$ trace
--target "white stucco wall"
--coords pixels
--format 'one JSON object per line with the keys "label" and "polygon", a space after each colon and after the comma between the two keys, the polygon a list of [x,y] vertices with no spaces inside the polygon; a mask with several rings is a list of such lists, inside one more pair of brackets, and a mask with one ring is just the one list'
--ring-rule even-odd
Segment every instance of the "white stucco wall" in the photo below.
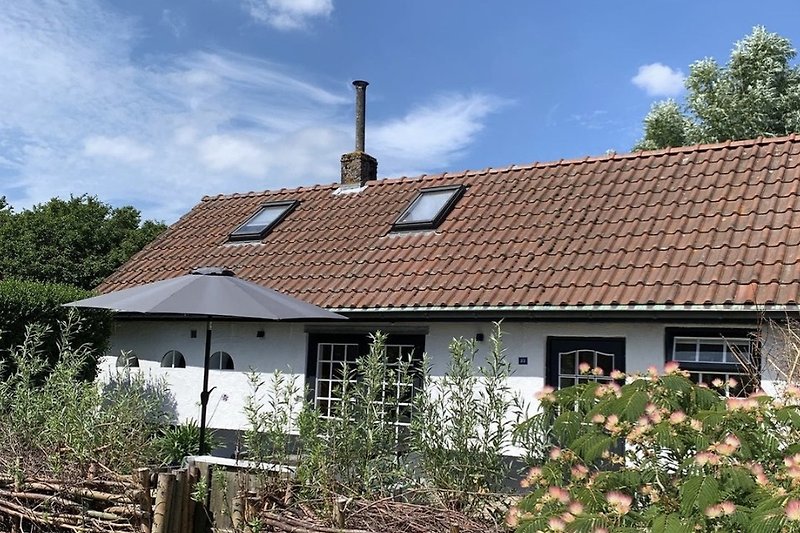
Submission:
{"label": "white stucco wall", "polygon": [[[268,375],[276,369],[297,375],[298,383],[303,384],[305,380],[308,336],[305,324],[291,323],[213,322],[212,353],[220,350],[228,352],[234,359],[236,371],[213,370],[210,374],[209,387],[216,387],[210,397],[208,412],[208,427],[224,429],[242,429],[247,426],[242,406],[249,390],[246,372],[250,368]],[[546,345],[548,336],[569,337],[623,337],[626,342],[626,372],[644,372],[651,365],[661,368],[664,363],[664,337],[666,327],[708,327],[708,324],[665,323],[509,321],[503,322],[504,346],[515,373],[509,383],[535,408],[534,394],[544,385]],[[121,321],[116,324],[110,351],[103,363],[107,371],[113,371],[119,350],[132,350],[140,360],[140,371],[166,378],[177,401],[179,420],[200,419],[199,397],[202,386],[202,365],[206,323],[183,321]],[[477,343],[479,360],[490,350],[489,336],[492,330],[491,322],[430,322],[410,324],[393,324],[394,329],[405,327],[412,331],[427,330],[426,349],[433,364],[433,375],[441,375],[446,371],[449,358],[448,346],[454,337],[474,338],[477,333],[484,333],[485,341]],[[166,352],[173,349],[182,352],[187,362],[186,369],[165,369],[160,367],[161,359]],[[341,331],[352,331],[355,325],[351,320]],[[527,365],[518,364],[519,357],[527,357]],[[256,337],[259,330],[264,330],[264,338]],[[192,339],[190,332],[194,329],[198,334]]]}

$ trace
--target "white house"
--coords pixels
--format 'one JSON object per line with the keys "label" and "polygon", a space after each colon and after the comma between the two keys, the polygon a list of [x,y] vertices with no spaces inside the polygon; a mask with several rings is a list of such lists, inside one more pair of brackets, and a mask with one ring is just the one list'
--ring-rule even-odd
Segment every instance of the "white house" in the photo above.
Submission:
{"label": "white house", "polygon": [[[320,409],[327,410],[334,394],[332,360],[353,360],[366,349],[367,334],[379,329],[390,334],[391,349],[431,354],[436,374],[445,370],[452,337],[474,338],[485,352],[492,322],[502,318],[506,349],[514,368],[513,385],[528,399],[545,384],[561,387],[575,383],[579,362],[632,372],[677,359],[698,381],[743,374],[734,352],[750,353],[750,340],[762,317],[797,313],[800,273],[800,138],[790,136],[462,172],[395,179],[377,179],[377,162],[361,150],[342,156],[342,182],[327,185],[207,197],[98,287],[105,293],[183,274],[198,266],[227,267],[239,276],[350,317],[341,323],[215,322],[210,385],[216,387],[209,402],[209,427],[242,429],[242,401],[247,392],[245,371],[291,370],[309,386]],[[117,320],[112,353],[132,349],[142,367],[167,376],[178,399],[181,418],[198,418],[203,354],[203,323],[178,320],[133,320]]]}

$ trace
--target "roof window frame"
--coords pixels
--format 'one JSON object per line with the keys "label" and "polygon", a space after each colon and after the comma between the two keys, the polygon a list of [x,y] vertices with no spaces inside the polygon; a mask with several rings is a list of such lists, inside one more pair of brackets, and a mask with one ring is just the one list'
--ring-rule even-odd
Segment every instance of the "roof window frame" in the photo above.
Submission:
{"label": "roof window frame", "polygon": [[[268,202],[260,205],[258,210],[228,235],[228,242],[256,241],[261,240],[267,235],[291,213],[301,202],[297,200],[280,201]],[[242,232],[250,223],[267,209],[276,207],[285,207],[285,209],[269,224],[259,231]]]}
{"label": "roof window frame", "polygon": [[[425,188],[418,191],[416,195],[404,210],[393,222],[391,230],[394,232],[402,232],[416,230],[436,229],[449,214],[466,191],[467,187],[461,184]],[[432,219],[412,222],[400,222],[411,213],[420,200],[425,194],[445,191],[452,190],[453,193]]]}

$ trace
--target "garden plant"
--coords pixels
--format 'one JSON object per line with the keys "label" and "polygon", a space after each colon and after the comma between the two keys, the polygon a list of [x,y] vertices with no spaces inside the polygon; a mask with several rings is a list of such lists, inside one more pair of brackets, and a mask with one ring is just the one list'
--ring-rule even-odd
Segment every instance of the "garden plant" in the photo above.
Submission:
{"label": "garden plant", "polygon": [[[673,532],[708,531],[779,532],[800,530],[800,389],[788,385],[780,399],[756,391],[746,397],[726,397],[725,393],[738,385],[733,382],[697,386],[677,364],[669,363],[661,376],[653,367],[644,375],[628,376],[616,371],[609,382],[591,382],[556,391],[546,387],[538,395],[543,409],[529,424],[552,424],[551,449],[543,464],[531,467],[521,484],[529,491],[509,513],[507,521],[520,532],[554,531],[616,532],[631,531]],[[602,373],[587,366],[582,369],[588,376]]]}

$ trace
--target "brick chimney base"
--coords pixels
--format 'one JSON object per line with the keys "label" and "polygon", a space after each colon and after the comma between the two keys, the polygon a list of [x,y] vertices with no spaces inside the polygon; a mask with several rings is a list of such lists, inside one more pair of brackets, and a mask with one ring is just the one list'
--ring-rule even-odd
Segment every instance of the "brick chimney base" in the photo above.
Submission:
{"label": "brick chimney base", "polygon": [[364,186],[368,181],[377,180],[377,159],[364,152],[353,152],[342,155],[341,160],[341,185]]}

